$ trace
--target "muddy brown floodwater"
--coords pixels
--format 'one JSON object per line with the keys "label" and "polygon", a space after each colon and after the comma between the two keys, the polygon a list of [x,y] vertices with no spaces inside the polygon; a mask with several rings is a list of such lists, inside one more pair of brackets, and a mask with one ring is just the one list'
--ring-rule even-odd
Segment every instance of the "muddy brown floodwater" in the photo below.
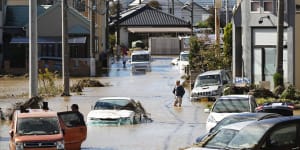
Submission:
{"label": "muddy brown floodwater", "polygon": [[[113,64],[111,69],[102,77],[97,77],[91,78],[112,86],[100,87],[95,87],[85,88],[81,95],[74,93],[69,97],[59,97],[45,98],[45,101],[48,101],[50,109],[57,111],[62,111],[69,110],[69,106],[74,103],[80,104],[80,111],[84,114],[85,119],[92,106],[98,98],[110,96],[126,96],[140,101],[145,108],[151,115],[153,122],[134,125],[116,126],[88,126],[88,133],[87,138],[82,145],[82,149],[101,150],[174,150],[191,145],[195,140],[199,136],[206,132],[205,125],[208,113],[204,113],[207,103],[191,102],[189,99],[190,94],[189,89],[186,89],[186,93],[183,99],[183,103],[181,108],[173,107],[174,98],[172,91],[176,80],[181,79],[177,66],[171,66],[171,60],[176,57],[162,56],[155,56],[152,62],[152,68],[151,72],[146,72],[132,73],[130,69],[130,63],[124,69],[121,62]],[[0,94],[0,96],[5,95],[28,93],[28,80],[22,79],[0,79],[0,91],[5,91]],[[8,133],[9,121],[0,121],[0,150],[8,150],[8,143],[9,137]],[[0,99],[0,107],[3,109],[7,108],[17,101],[23,101],[28,98],[16,98],[10,97]]]}
{"label": "muddy brown floodwater", "polygon": [[[81,95],[74,93],[69,97],[54,97],[45,99],[49,104],[50,109],[57,111],[63,111],[68,110],[71,104],[76,103],[80,105],[80,110],[86,117],[92,106],[98,98],[110,96],[126,96],[140,101],[145,108],[151,115],[153,122],[134,125],[101,127],[97,126],[88,126],[88,133],[86,141],[82,145],[82,149],[105,150],[172,150],[187,146],[193,143],[197,137],[205,132],[205,123],[207,116],[203,111],[206,105],[198,102],[193,102],[189,101],[189,91],[187,88],[183,101],[182,108],[174,108],[172,104],[174,99],[172,92],[176,80],[181,79],[177,66],[171,65],[171,60],[175,57],[163,56],[153,56],[152,67],[151,72],[145,72],[131,73],[130,64],[127,63],[125,69],[120,62],[113,64],[111,69],[102,77],[97,77],[91,78],[112,86],[100,87],[95,87],[85,88]],[[1,88],[5,93],[0,94],[0,96],[5,95],[28,93],[28,81],[24,79],[0,79]],[[9,122],[3,120],[0,124],[0,149],[4,150],[8,149],[8,142],[9,138],[8,131]],[[0,107],[4,109],[11,106],[15,101],[23,101],[28,98],[16,98],[10,97],[0,99]]]}

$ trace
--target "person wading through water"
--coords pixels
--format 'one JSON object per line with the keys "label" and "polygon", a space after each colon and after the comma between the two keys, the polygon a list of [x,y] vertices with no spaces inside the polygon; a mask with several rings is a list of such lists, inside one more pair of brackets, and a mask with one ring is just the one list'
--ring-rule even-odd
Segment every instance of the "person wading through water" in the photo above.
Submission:
{"label": "person wading through water", "polygon": [[180,86],[180,82],[178,79],[176,82],[176,85],[173,90],[173,94],[175,95],[175,100],[174,105],[176,108],[178,103],[180,108],[182,103],[182,98],[185,93],[184,87],[181,85]]}

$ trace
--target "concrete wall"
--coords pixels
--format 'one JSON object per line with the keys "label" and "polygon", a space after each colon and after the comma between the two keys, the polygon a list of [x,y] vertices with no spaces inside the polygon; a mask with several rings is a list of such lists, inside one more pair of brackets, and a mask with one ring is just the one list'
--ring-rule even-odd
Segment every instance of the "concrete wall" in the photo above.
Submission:
{"label": "concrete wall", "polygon": [[[295,60],[295,64],[297,64],[295,68],[295,87],[296,85],[297,89],[300,89],[300,66],[299,68],[300,62],[300,58],[299,60],[300,56],[300,11],[298,12],[296,12],[295,17],[295,42],[296,40],[295,45],[295,55],[296,59]],[[296,5],[300,5],[300,0],[295,0]]]}

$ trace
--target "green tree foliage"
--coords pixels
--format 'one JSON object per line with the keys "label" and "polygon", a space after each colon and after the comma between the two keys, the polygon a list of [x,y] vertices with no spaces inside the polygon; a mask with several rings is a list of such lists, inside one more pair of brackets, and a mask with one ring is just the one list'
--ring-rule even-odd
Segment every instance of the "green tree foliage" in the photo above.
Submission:
{"label": "green tree foliage", "polygon": [[50,72],[47,67],[43,70],[39,70],[39,75],[38,73],[39,81],[39,95],[49,96],[53,96],[57,95],[63,91],[62,87],[56,86],[55,83],[56,78],[54,73]]}
{"label": "green tree foliage", "polygon": [[201,21],[197,23],[197,27],[200,28],[208,28],[208,22],[206,21]]}
{"label": "green tree foliage", "polygon": [[156,0],[152,0],[148,2],[148,5],[157,9],[161,9],[161,7],[160,3]]}
{"label": "green tree foliage", "polygon": [[224,67],[227,68],[231,68],[232,60],[232,23],[229,23],[225,26],[224,31],[224,35],[223,39],[224,45],[223,44],[224,56],[224,64],[229,65]]}

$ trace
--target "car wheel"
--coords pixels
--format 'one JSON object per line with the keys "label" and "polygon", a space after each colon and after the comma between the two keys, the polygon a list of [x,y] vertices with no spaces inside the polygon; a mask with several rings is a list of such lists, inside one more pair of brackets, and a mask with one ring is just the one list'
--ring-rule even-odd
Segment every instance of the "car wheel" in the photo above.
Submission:
{"label": "car wheel", "polygon": [[141,123],[142,118],[140,114],[139,116],[134,116],[133,121],[134,125],[135,124]]}

